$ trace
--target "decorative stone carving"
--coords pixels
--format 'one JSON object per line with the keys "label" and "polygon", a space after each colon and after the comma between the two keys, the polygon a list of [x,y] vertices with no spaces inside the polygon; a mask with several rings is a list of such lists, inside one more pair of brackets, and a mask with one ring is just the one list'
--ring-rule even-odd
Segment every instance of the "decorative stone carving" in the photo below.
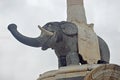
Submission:
{"label": "decorative stone carving", "polygon": [[83,80],[86,75],[93,69],[101,65],[96,64],[98,65],[76,65],[64,67],[62,67],[57,70],[55,70],[43,73],[44,74],[41,74],[37,80]]}
{"label": "decorative stone carving", "polygon": [[80,65],[82,66],[78,65],[74,66],[61,67],[60,69],[47,72],[44,73],[40,75],[38,79],[36,80],[120,80],[120,66],[113,64],[94,64],[90,65],[88,64],[86,65]]}
{"label": "decorative stone carving", "polygon": [[36,80],[120,80],[120,66],[113,64],[100,64],[102,65],[98,64],[94,64],[90,65],[89,64],[85,65],[80,65],[82,66],[78,65],[74,66],[61,67],[60,69],[47,72],[44,73],[40,75],[38,79]]}
{"label": "decorative stone carving", "polygon": [[108,65],[103,65],[98,67],[94,69],[86,76],[84,80],[120,80],[120,66],[113,64],[106,64]]}

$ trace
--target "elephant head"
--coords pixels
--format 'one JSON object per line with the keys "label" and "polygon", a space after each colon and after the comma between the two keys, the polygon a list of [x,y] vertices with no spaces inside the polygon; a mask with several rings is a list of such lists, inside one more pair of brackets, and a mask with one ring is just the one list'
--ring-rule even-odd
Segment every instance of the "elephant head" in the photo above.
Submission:
{"label": "elephant head", "polygon": [[77,34],[77,30],[76,27],[72,27],[76,25],[73,24],[68,22],[51,22],[49,23],[48,23],[42,27],[38,26],[41,31],[41,35],[36,38],[33,38],[27,37],[23,35],[19,32],[18,32],[16,24],[12,24],[8,25],[8,28],[12,34],[17,40],[26,45],[34,47],[42,47],[42,50],[45,50],[49,48],[53,48],[54,49],[57,44],[58,43],[63,40],[63,34],[70,35],[72,35]]}

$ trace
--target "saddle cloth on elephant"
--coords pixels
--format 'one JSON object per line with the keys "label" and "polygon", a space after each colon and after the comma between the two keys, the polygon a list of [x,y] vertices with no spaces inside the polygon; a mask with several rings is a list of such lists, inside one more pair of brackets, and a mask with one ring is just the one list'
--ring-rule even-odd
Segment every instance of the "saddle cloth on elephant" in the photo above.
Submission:
{"label": "saddle cloth on elephant", "polygon": [[72,23],[75,23],[78,29],[78,47],[79,53],[83,58],[83,59],[87,61],[88,64],[95,64],[99,61],[97,60],[100,60],[101,56],[100,58],[100,53],[98,39],[96,34],[93,29],[93,24],[89,24],[89,25],[84,23],[74,22]]}

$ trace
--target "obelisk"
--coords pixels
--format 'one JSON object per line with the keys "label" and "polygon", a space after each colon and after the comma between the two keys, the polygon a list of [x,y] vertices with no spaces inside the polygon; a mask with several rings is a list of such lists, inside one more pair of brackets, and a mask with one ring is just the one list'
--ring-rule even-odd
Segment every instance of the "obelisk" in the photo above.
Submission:
{"label": "obelisk", "polygon": [[83,58],[84,60],[88,62],[88,64],[95,64],[99,61],[98,60],[102,59],[100,57],[99,45],[98,40],[96,33],[95,33],[93,28],[93,24],[87,24],[87,22],[85,12],[84,3],[83,1],[85,0],[67,0],[67,21],[71,22],[76,24],[78,29],[78,47],[79,53]]}
{"label": "obelisk", "polygon": [[85,15],[85,11],[84,7],[83,0],[67,0],[67,21],[73,22],[71,21],[77,21],[85,23],[87,23],[86,16]]}

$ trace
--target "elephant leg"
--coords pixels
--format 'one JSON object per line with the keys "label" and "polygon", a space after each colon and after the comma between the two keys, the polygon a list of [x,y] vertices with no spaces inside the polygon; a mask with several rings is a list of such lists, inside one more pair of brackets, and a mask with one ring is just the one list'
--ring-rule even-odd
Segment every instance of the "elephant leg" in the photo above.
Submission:
{"label": "elephant leg", "polygon": [[71,52],[67,54],[66,59],[67,65],[79,65],[79,58],[77,53],[75,52]]}
{"label": "elephant leg", "polygon": [[99,65],[101,63],[105,64],[103,63],[109,63],[110,57],[110,52],[108,46],[104,40],[98,36],[99,45],[100,51],[101,60],[98,61]]}
{"label": "elephant leg", "polygon": [[66,56],[59,56],[58,59],[58,63],[59,67],[67,66],[66,65]]}

